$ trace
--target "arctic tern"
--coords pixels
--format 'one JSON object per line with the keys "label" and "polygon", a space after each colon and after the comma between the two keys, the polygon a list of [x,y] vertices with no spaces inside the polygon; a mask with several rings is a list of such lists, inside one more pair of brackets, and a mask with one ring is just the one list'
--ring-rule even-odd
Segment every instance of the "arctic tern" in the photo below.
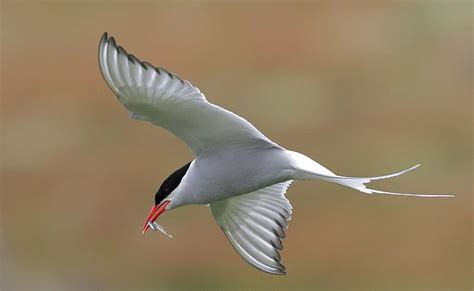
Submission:
{"label": "arctic tern", "polygon": [[391,174],[375,177],[348,177],[338,175],[303,154],[288,150],[270,140],[245,119],[208,101],[200,90],[187,81],[164,69],[140,60],[117,45],[113,37],[103,34],[99,47],[99,66],[106,83],[128,111],[131,118],[150,122],[163,128],[177,136],[191,149],[194,159],[171,174],[161,185],[155,195],[154,203],[143,227],[143,234],[148,228],[159,230],[169,236],[156,220],[163,212],[185,205],[200,204],[209,205],[212,215],[233,247],[246,262],[260,270],[273,274],[287,274],[279,253],[282,248],[282,241],[292,213],[292,206],[286,198],[285,193],[293,180],[323,180],[352,188],[364,193],[424,197],[449,197],[453,195],[426,195],[389,192],[369,188],[365,185],[373,181],[395,177],[414,169],[419,165]]}

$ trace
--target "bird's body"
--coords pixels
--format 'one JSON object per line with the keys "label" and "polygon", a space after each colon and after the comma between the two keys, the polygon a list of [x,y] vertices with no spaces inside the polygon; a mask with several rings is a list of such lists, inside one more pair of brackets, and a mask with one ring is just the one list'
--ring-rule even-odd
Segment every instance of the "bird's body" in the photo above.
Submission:
{"label": "bird's body", "polygon": [[291,217],[292,207],[284,195],[292,180],[318,179],[331,182],[352,188],[368,194],[381,194],[428,197],[445,197],[450,195],[427,195],[396,193],[367,188],[366,184],[372,181],[395,177],[413,169],[417,166],[393,174],[376,177],[361,178],[347,177],[337,175],[305,155],[285,149],[269,139],[246,120],[235,114],[207,101],[206,97],[195,87],[175,74],[141,61],[116,44],[114,39],[104,34],[99,45],[99,63],[102,74],[106,82],[133,118],[150,122],[168,130],[186,143],[194,155],[194,160],[175,171],[162,184],[155,196],[155,203],[145,223],[143,232],[149,228],[164,231],[155,221],[164,211],[185,205],[202,204],[209,204],[213,216],[236,251],[251,265],[263,271],[274,274],[286,274],[279,252],[282,248],[281,239],[285,237],[285,231]]}
{"label": "bird's body", "polygon": [[[186,175],[174,192],[177,198],[170,203],[169,208],[191,204],[207,204],[232,197],[252,192],[265,187],[278,183],[294,179],[295,170],[292,166],[291,161],[291,156],[288,151],[279,147],[256,149],[248,149],[223,153],[220,155],[212,155],[208,157],[204,157],[193,160]],[[170,197],[176,197],[172,193]]]}

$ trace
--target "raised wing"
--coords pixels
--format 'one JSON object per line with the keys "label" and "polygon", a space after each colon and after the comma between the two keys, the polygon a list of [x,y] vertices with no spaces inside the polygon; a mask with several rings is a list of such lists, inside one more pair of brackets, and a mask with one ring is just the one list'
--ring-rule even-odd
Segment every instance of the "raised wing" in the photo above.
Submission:
{"label": "raised wing", "polygon": [[277,145],[268,139],[251,124],[243,118],[229,111],[208,102],[203,94],[195,87],[188,82],[162,68],[155,67],[147,62],[143,62],[125,51],[121,46],[117,46],[113,37],[108,38],[105,32],[99,44],[99,64],[104,79],[123,105],[129,110],[131,117],[141,120],[145,120],[162,127],[171,132],[186,143],[196,157],[211,153],[215,153],[229,147],[239,148],[256,147],[272,147]]}
{"label": "raised wing", "polygon": [[283,247],[281,239],[285,238],[285,231],[291,218],[292,210],[292,206],[284,195],[292,180],[284,182],[280,183],[243,195],[216,202],[210,204],[211,213],[233,247],[241,256],[246,261],[251,265],[262,271],[274,274],[286,274],[285,268],[281,263],[281,258],[279,252]]}

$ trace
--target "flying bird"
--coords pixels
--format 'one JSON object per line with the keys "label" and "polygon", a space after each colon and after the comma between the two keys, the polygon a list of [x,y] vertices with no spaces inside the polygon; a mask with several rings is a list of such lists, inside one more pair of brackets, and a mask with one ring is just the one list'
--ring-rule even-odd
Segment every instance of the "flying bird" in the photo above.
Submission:
{"label": "flying bird", "polygon": [[212,215],[230,243],[245,261],[259,270],[273,274],[286,274],[286,270],[281,261],[280,251],[283,247],[282,242],[292,214],[292,207],[285,194],[293,180],[323,180],[352,188],[364,193],[426,197],[448,197],[452,195],[425,195],[387,192],[366,187],[369,182],[395,177],[414,169],[419,165],[391,174],[374,177],[349,177],[337,175],[325,167],[303,154],[286,149],[269,139],[245,119],[208,101],[199,89],[177,75],[137,58],[118,45],[113,38],[104,33],[99,44],[99,66],[106,83],[128,111],[131,118],[150,122],[167,130],[179,138],[191,149],[194,159],[171,174],[160,186],[154,197],[154,203],[144,224],[142,234],[150,228],[168,234],[156,221],[163,212],[185,205],[201,204],[209,206]]}

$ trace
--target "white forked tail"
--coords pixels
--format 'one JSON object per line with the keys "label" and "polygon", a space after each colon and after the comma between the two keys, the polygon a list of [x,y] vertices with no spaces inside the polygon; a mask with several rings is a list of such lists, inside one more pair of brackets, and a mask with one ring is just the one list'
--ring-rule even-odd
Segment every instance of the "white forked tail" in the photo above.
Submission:
{"label": "white forked tail", "polygon": [[396,177],[412,170],[420,166],[419,164],[404,170],[395,173],[374,177],[352,177],[338,176],[326,168],[304,155],[293,151],[288,151],[291,164],[295,171],[295,179],[307,180],[308,179],[318,179],[339,184],[345,186],[352,188],[364,193],[373,194],[395,195],[404,196],[409,196],[430,198],[434,197],[439,198],[454,197],[454,195],[417,194],[405,193],[390,192],[367,188],[366,184],[376,180],[386,179]]}

